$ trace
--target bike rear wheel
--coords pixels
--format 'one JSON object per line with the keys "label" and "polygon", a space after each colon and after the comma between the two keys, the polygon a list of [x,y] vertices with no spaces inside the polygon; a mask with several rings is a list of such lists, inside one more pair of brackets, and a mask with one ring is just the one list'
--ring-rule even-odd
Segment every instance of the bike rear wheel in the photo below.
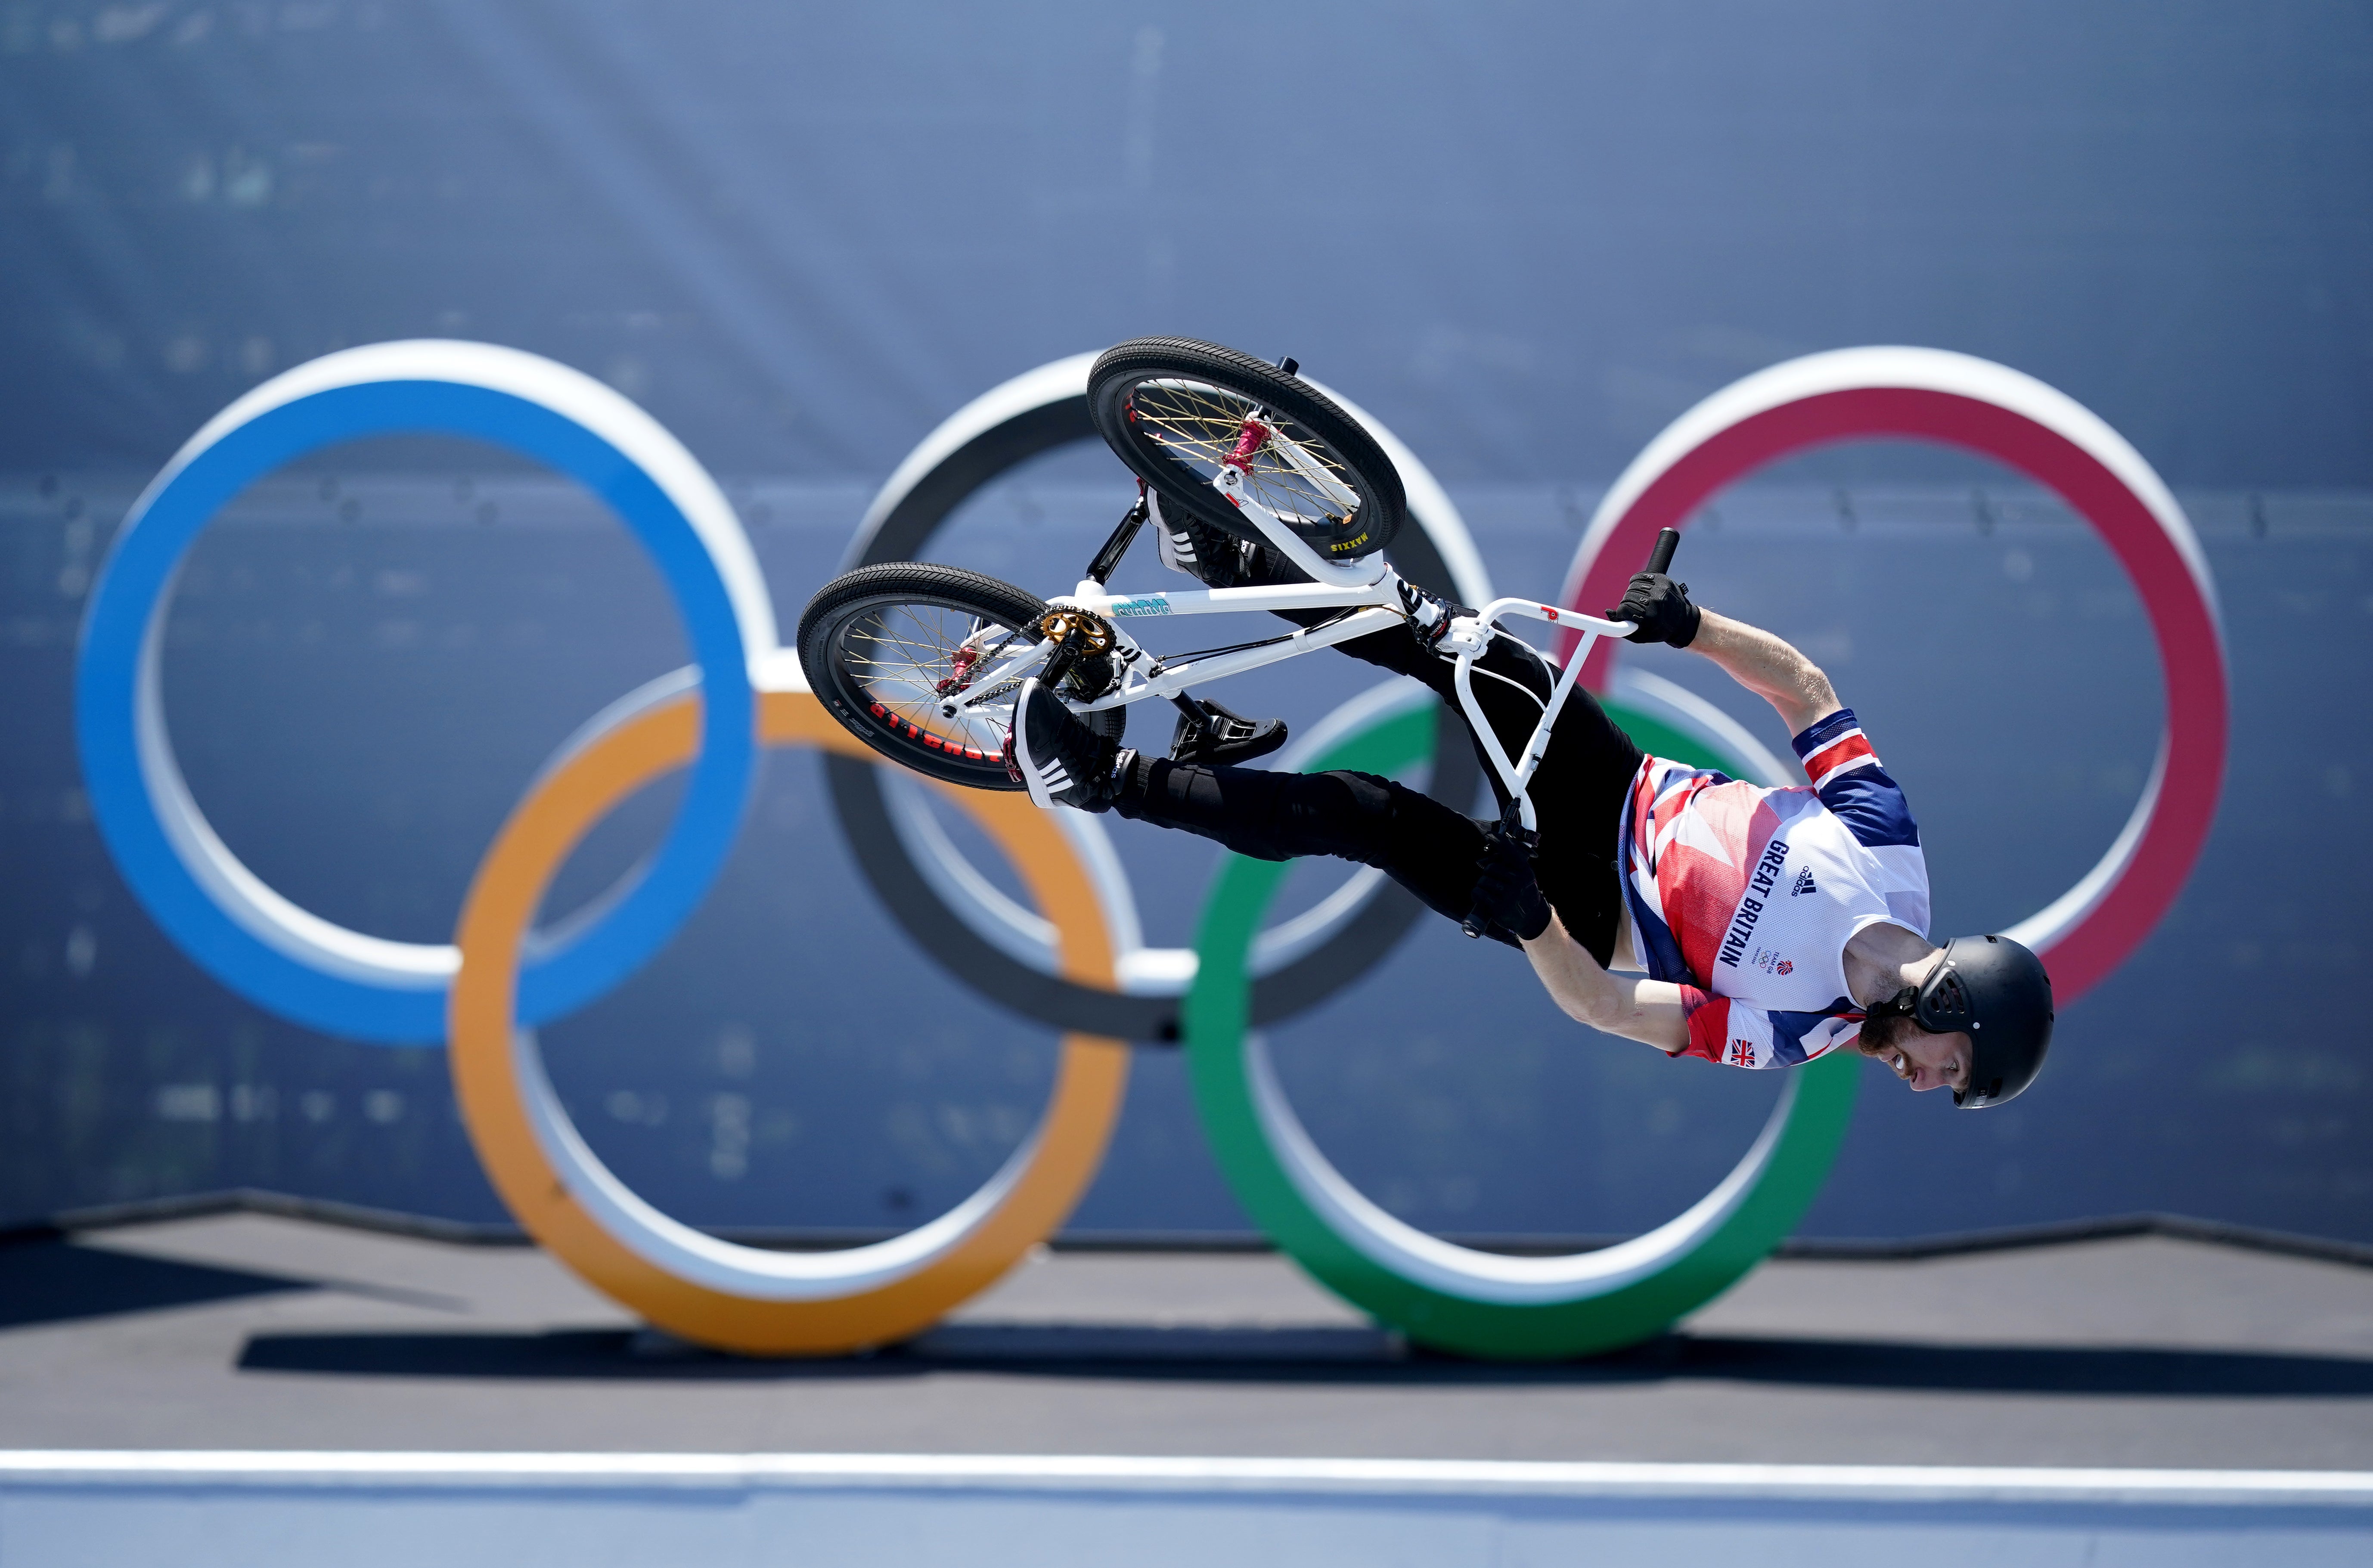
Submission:
{"label": "bike rear wheel", "polygon": [[[940,711],[945,697],[970,691],[970,677],[1032,644],[1047,604],[1019,588],[963,568],[926,564],[891,563],[860,568],[824,585],[804,610],[798,633],[799,656],[811,686],[831,715],[876,752],[925,775],[973,789],[1022,790],[1008,771],[1002,756],[1020,683],[952,719]],[[1117,739],[1126,724],[1124,710],[1116,708],[1081,716],[1100,732]]]}
{"label": "bike rear wheel", "polygon": [[1373,437],[1332,400],[1295,376],[1233,349],[1188,339],[1146,338],[1123,343],[1101,355],[1089,374],[1089,410],[1097,430],[1127,465],[1159,494],[1163,502],[1243,539],[1262,537],[1210,483],[1237,446],[1247,418],[1257,418],[1286,435],[1356,500],[1350,507],[1290,462],[1270,441],[1251,455],[1245,488],[1325,559],[1353,561],[1385,548],[1402,521],[1406,501],[1397,472]]}

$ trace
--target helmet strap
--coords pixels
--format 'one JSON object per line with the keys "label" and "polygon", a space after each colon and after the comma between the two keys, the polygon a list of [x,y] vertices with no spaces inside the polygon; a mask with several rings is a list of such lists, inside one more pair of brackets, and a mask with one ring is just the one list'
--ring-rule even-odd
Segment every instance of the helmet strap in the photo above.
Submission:
{"label": "helmet strap", "polygon": [[1916,1016],[1920,988],[1913,986],[1905,986],[1887,1000],[1872,1005],[1865,1010],[1865,1019],[1874,1021],[1892,1017]]}

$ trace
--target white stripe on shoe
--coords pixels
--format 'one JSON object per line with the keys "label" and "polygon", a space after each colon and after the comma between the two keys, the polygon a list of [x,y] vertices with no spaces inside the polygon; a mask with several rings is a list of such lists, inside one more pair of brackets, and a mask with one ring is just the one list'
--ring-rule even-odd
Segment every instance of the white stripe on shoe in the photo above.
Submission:
{"label": "white stripe on shoe", "polygon": [[1027,792],[1034,804],[1045,810],[1054,810],[1059,804],[1051,791],[1068,785],[1068,777],[1058,758],[1041,765],[1030,753],[1027,713],[1039,686],[1036,676],[1027,678],[1017,694],[1011,731],[1015,749],[1015,756],[1023,773]]}

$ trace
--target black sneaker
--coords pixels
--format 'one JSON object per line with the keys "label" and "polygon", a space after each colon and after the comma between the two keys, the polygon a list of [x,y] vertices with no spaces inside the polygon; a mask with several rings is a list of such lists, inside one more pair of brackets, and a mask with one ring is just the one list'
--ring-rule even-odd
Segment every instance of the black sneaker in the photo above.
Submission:
{"label": "black sneaker", "polygon": [[1024,682],[1016,704],[1014,726],[1008,739],[1008,768],[1024,786],[1033,802],[1047,810],[1061,804],[1090,812],[1108,811],[1118,793],[1114,773],[1120,749],[1116,741],[1096,734],[1034,676]]}
{"label": "black sneaker", "polygon": [[1439,646],[1449,629],[1452,619],[1460,613],[1455,605],[1402,579],[1398,584],[1398,595],[1410,634],[1421,648],[1429,651],[1439,651]]}
{"label": "black sneaker", "polygon": [[1199,718],[1182,711],[1168,755],[1172,761],[1214,766],[1238,764],[1268,755],[1284,745],[1288,738],[1288,728],[1282,720],[1251,720],[1208,699],[1196,699],[1205,716]]}
{"label": "black sneaker", "polygon": [[1261,573],[1261,547],[1193,517],[1182,507],[1165,511],[1155,499],[1153,516],[1160,528],[1159,553],[1163,565],[1195,578],[1209,588],[1219,589],[1245,586]]}

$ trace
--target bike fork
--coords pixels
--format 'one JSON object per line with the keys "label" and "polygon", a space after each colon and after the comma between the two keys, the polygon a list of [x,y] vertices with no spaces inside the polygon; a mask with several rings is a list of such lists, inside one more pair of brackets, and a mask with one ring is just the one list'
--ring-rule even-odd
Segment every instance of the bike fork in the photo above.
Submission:
{"label": "bike fork", "polygon": [[1137,499],[1093,559],[1076,591],[1082,597],[1102,594],[1115,571],[1149,518],[1151,510],[1145,481],[1139,479]]}
{"label": "bike fork", "polygon": [[[1598,639],[1603,636],[1627,637],[1637,628],[1630,623],[1610,621],[1525,601],[1502,599],[1470,616],[1455,619],[1443,639],[1442,649],[1455,655],[1454,680],[1462,709],[1493,768],[1510,792],[1510,802],[1495,831],[1517,837],[1529,849],[1537,846],[1538,824],[1527,788],[1544,755],[1556,722]],[[1512,761],[1473,693],[1474,661],[1488,648],[1498,621],[1512,614],[1572,627],[1581,634],[1557,681],[1519,760]],[[1669,568],[1679,537],[1676,529],[1662,529],[1644,570],[1662,573]],[[1486,921],[1479,909],[1470,912],[1461,928],[1470,939],[1483,936]]]}

